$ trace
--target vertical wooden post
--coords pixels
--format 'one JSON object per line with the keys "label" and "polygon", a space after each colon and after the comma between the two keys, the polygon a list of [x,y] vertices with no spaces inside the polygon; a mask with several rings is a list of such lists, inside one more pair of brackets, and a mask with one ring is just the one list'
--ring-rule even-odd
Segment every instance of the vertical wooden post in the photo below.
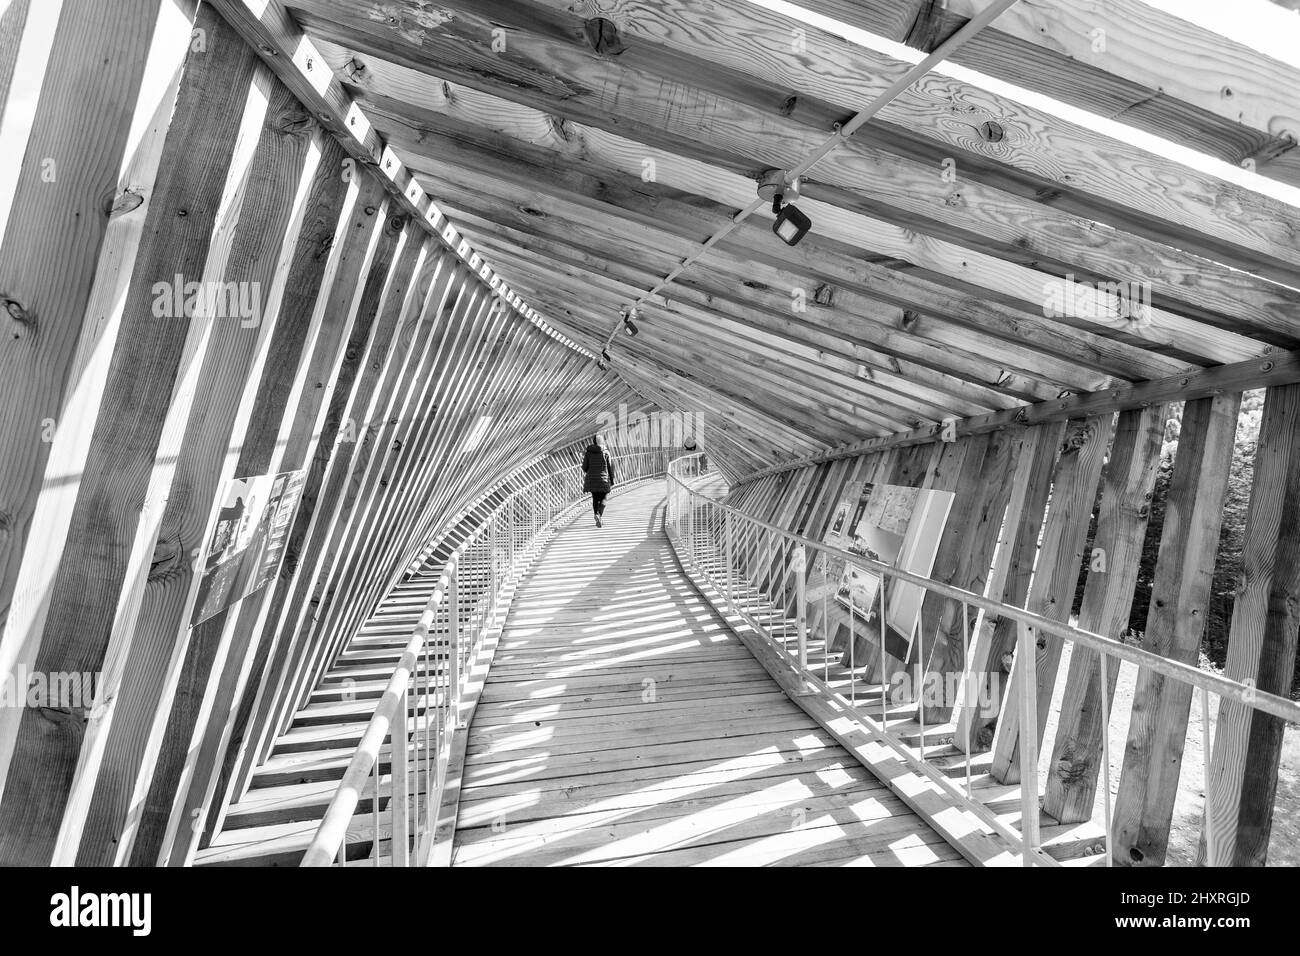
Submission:
{"label": "vertical wooden post", "polygon": [[[128,566],[123,588],[130,597],[119,606],[105,659],[105,674],[122,675],[109,690],[110,702],[89,724],[61,833],[55,862],[70,861],[85,834],[89,837],[78,856],[85,865],[127,860],[151,779],[160,775],[164,794],[171,792],[190,753],[185,725],[197,715],[211,662],[228,647],[218,627],[201,632],[202,642],[191,642],[190,619],[200,579],[203,536],[220,503],[221,486],[234,474],[247,418],[239,415],[245,393],[255,393],[264,351],[277,320],[269,295],[295,202],[301,202],[315,168],[306,166],[312,124],[292,94],[268,73],[260,71],[252,98],[265,101],[260,132],[239,193],[238,221],[217,280],[249,291],[259,319],[217,315],[205,320],[209,326],[202,359],[190,371],[193,382],[173,400],[159,453],[175,462],[151,557],[141,555]],[[175,747],[164,755],[175,760],[174,774],[166,761],[159,768],[159,752],[169,741]],[[185,715],[167,732],[173,704]],[[297,238],[290,235],[286,255]]]}
{"label": "vertical wooden post", "polygon": [[[1083,561],[1083,551],[1100,476],[1113,426],[1111,414],[1069,421],[1062,450],[1053,473],[1051,497],[1026,606],[1029,610],[1058,621],[1066,621],[1071,610]],[[1062,640],[1037,631],[1035,663],[1037,695],[1035,741],[1043,736],[1062,649]],[[990,773],[1001,782],[1015,782],[1019,772],[1016,751],[1021,731],[1018,708],[1006,707],[999,718]],[[1017,655],[1013,668],[1029,664]],[[1012,684],[1017,680],[1013,669]]]}
{"label": "vertical wooden post", "polygon": [[[320,434],[319,415],[326,391],[312,384],[328,380],[352,313],[349,304],[356,288],[356,279],[375,235],[377,216],[382,210],[378,184],[373,176],[342,178],[341,147],[322,156],[322,169],[335,168],[334,181],[344,185],[343,193],[329,192],[320,201],[326,219],[320,223],[315,246],[300,250],[298,266],[289,273],[279,328],[300,328],[304,340],[285,354],[283,367],[295,369],[293,377],[286,376],[274,401],[287,409],[277,428],[256,439],[281,448],[280,468],[297,470],[313,457],[313,434]],[[292,544],[302,511],[312,511],[312,501],[303,501],[296,512],[278,577],[269,586],[256,612],[241,613],[236,625],[236,639],[250,641],[267,625],[270,638],[256,641],[255,657],[250,667],[250,690],[240,703],[230,734],[239,743],[225,753],[217,787],[224,798],[214,800],[214,812],[204,829],[210,833],[219,824],[225,807],[241,792],[252,770],[251,754],[260,746],[263,723],[259,717],[273,697],[287,643],[293,641],[275,626],[298,560]]]}
{"label": "vertical wooden post", "polygon": [[[408,689],[404,687],[400,693],[390,736],[390,809],[392,824],[390,843],[392,864],[397,867],[410,866],[408,779],[409,770],[410,698]],[[380,769],[376,764],[375,772],[378,779]],[[378,842],[380,834],[376,833],[373,838]]]}
{"label": "vertical wooden post", "polygon": [[[1024,665],[1019,681],[1012,681],[1012,693],[1016,694],[1016,703],[1020,726],[1024,728],[1024,737],[1019,752],[1019,777],[1021,784],[1021,831],[1023,843],[1023,864],[1032,867],[1033,852],[1039,845],[1038,757],[1036,667]],[[1017,646],[1016,661],[1027,665],[1035,659],[1035,643],[1033,629],[1017,621]]]}
{"label": "vertical wooden post", "polygon": [[[964,538],[959,547],[950,583],[965,590],[983,594],[989,584],[989,575],[1000,529],[1012,494],[1014,468],[1021,457],[1026,428],[1015,428],[991,434],[978,464],[978,474],[964,470],[953,506],[955,512],[968,514],[967,520],[956,522]],[[967,656],[970,630],[976,619],[967,606],[955,601],[943,601],[937,619],[928,669],[944,692],[939,701],[923,701],[924,717],[938,725],[951,719],[955,702],[947,699],[947,691],[953,685],[949,675],[968,672],[972,661]],[[923,612],[923,635],[930,629]],[[928,595],[925,602],[928,608],[933,595]]]}
{"label": "vertical wooden post", "polygon": [[[1196,663],[1204,630],[1216,550],[1240,404],[1239,392],[1190,402],[1185,405],[1145,631],[1141,646],[1154,653],[1189,664]],[[1192,694],[1191,686],[1145,670],[1139,670],[1113,822],[1113,858],[1118,865],[1158,866],[1164,862],[1185,741]]]}
{"label": "vertical wooden post", "polygon": [[[1243,551],[1242,579],[1233,611],[1224,676],[1240,681],[1253,681],[1257,690],[1288,697],[1294,673],[1297,637],[1300,632],[1300,432],[1300,385],[1269,388],[1265,395]],[[1214,844],[1216,865],[1261,866],[1267,861],[1285,723],[1278,718],[1225,699],[1220,702],[1206,791],[1211,810],[1204,842]]]}
{"label": "vertical wooden post", "polygon": [[[1102,486],[1102,496],[1078,623],[1080,629],[1120,639],[1126,635],[1168,413],[1167,404],[1121,412]],[[1103,687],[1099,653],[1076,643],[1072,650],[1044,796],[1044,810],[1062,823],[1081,822],[1092,818],[1102,747],[1102,736],[1108,731],[1102,717],[1113,697],[1118,665],[1109,667]]]}
{"label": "vertical wooden post", "polygon": [[[1031,427],[1026,431],[1012,479],[1006,514],[986,593],[1014,606],[1022,606],[1026,600],[1037,554],[1039,537],[1051,485],[1050,478],[1066,423],[1058,422]],[[1003,662],[1013,653],[1017,633],[1011,620],[983,615],[972,642],[970,668],[978,696],[995,706],[1005,697],[1010,669]],[[988,750],[993,741],[993,725],[999,713],[981,713],[972,708],[964,708],[954,735],[954,745],[965,749],[968,740],[977,751]]]}
{"label": "vertical wooden post", "polygon": [[[0,208],[0,290],[5,346],[0,355],[0,518],[0,633],[4,629],[51,449],[71,388],[77,386],[79,342],[99,317],[87,314],[111,217],[131,209],[149,183],[117,183],[159,10],[157,0],[130,0],[112,5],[89,0],[63,0],[26,142],[6,142],[5,151],[22,152],[6,217]],[[190,30],[181,13],[170,11],[159,37],[171,59],[178,60]],[[3,13],[3,29],[11,31],[9,67],[15,66],[28,10],[24,1]],[[0,111],[4,109],[11,73],[0,77]],[[104,68],[84,69],[92,58]],[[133,173],[151,173],[132,162]]]}
{"label": "vertical wooden post", "polygon": [[[198,26],[206,31],[205,53],[190,56],[165,144],[156,187],[130,283],[101,408],[66,536],[79,547],[66,550],[50,591],[46,612],[27,625],[42,634],[35,670],[53,672],[97,672],[102,667],[109,631],[127,569],[154,549],[153,531],[162,512],[162,498],[139,503],[148,487],[176,385],[183,370],[202,354],[202,332],[183,319],[161,320],[154,315],[158,282],[173,283],[175,276],[207,276],[214,228],[221,220],[223,191],[232,162],[249,163],[252,150],[232,156],[231,146],[260,126],[261,114],[245,109],[255,64],[253,51],[206,5],[200,9]],[[67,797],[67,782],[78,758],[84,727],[80,714],[25,711],[0,725],[0,768],[7,772],[0,808],[0,861],[48,863]]]}
{"label": "vertical wooden post", "polygon": [[807,609],[805,568],[806,570],[806,557],[804,544],[796,544],[792,563],[795,574],[797,642],[798,652],[798,663],[801,668],[807,668]]}

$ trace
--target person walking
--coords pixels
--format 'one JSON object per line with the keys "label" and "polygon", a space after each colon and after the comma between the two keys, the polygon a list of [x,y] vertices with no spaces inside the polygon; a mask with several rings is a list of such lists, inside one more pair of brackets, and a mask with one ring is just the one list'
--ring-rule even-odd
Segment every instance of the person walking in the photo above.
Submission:
{"label": "person walking", "polygon": [[605,506],[605,498],[614,485],[614,474],[611,460],[603,448],[600,436],[596,435],[585,451],[582,464],[584,476],[583,492],[591,493],[596,527],[601,527]]}

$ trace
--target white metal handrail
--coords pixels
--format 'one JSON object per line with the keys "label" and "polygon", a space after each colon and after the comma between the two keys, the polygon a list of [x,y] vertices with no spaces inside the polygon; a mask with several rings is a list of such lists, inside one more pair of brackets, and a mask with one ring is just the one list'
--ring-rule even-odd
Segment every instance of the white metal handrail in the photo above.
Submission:
{"label": "white metal handrail", "polygon": [[[924,707],[917,707],[921,728],[919,753],[887,729],[883,688],[879,721],[857,706],[855,680],[851,681],[850,697],[846,699],[808,667],[807,561],[809,551],[913,584],[963,605],[963,668],[958,709],[970,716],[975,695],[969,650],[971,634],[982,631],[981,618],[970,624],[969,607],[976,607],[985,615],[1012,620],[1017,626],[1016,659],[1034,661],[1036,631],[1092,649],[1100,656],[1103,722],[1109,726],[1107,659],[1115,657],[1201,690],[1204,717],[1202,727],[1206,755],[1209,751],[1209,693],[1291,722],[1300,721],[1300,704],[1243,683],[1050,618],[927,578],[874,559],[792,533],[704,495],[691,487],[691,480],[708,473],[698,453],[676,459],[668,464],[665,527],[679,554],[723,596],[730,610],[741,616],[821,692],[831,694],[850,707],[896,751],[925,760]],[[1012,682],[1019,708],[1019,754],[1022,801],[1022,831],[1009,833],[1019,845],[1026,866],[1049,862],[1038,846],[1039,805],[1037,787],[1022,785],[1038,778],[1037,688],[1035,667],[1014,667]],[[1107,861],[1112,862],[1109,771],[1109,733],[1102,733]],[[1008,837],[1008,828],[978,805],[970,809],[997,831]],[[1206,800],[1206,859],[1210,866],[1217,862]],[[769,611],[761,617],[746,610],[741,595],[766,603]],[[939,786],[960,795],[947,776],[922,763]],[[748,568],[762,566],[757,580],[749,580]],[[792,579],[793,594],[785,592],[786,579]],[[818,620],[824,629],[829,619],[824,612]],[[848,651],[852,655],[855,642],[851,631]],[[966,797],[970,796],[969,759]],[[849,671],[856,671],[856,661],[850,660]],[[881,634],[881,661],[886,655]],[[885,588],[878,590],[883,607]],[[786,613],[793,606],[794,620]]]}
{"label": "white metal handrail", "polygon": [[[386,861],[392,866],[424,865],[428,859],[455,733],[464,730],[462,699],[471,668],[488,635],[500,625],[503,595],[559,524],[584,502],[581,469],[572,465],[539,478],[509,494],[449,557],[303,858],[301,866],[327,866],[347,863],[348,832],[368,791],[370,798],[371,833],[370,860],[377,867],[381,862],[380,845],[386,841],[392,851]],[[664,453],[659,449],[617,455],[618,486],[663,474]],[[385,742],[392,741],[386,775],[381,756]],[[445,621],[445,631],[430,636],[438,621]],[[385,778],[388,790],[386,812],[383,807]]]}

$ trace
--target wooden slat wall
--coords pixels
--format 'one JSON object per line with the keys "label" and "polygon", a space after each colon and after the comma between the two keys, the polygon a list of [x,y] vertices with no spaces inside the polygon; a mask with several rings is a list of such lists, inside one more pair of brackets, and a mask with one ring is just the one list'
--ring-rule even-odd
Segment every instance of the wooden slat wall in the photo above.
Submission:
{"label": "wooden slat wall", "polygon": [[[935,564],[934,577],[1065,622],[1071,614],[1080,575],[1084,576],[1078,626],[1118,638],[1126,636],[1162,444],[1173,405],[1145,402],[1118,412],[963,435],[953,442],[898,447],[767,474],[733,487],[727,503],[763,520],[820,540],[851,477],[951,490],[957,495]],[[1143,647],[1194,664],[1206,620],[1240,392],[1186,402]],[[1294,590],[1297,416],[1294,384],[1269,388],[1252,492],[1243,597],[1234,606],[1228,674],[1285,696],[1289,691],[1296,650]],[[1187,734],[1191,689],[1140,670],[1114,812],[1115,855],[1118,865],[1156,865],[1164,860],[1184,740]],[[1080,822],[1093,816],[1102,752],[1102,693],[1112,702],[1119,664],[1112,659],[1103,687],[1098,655],[1074,648],[1053,736],[1042,740],[1063,649],[1058,641],[1037,635],[1038,746],[1051,755],[1043,809],[1061,822]],[[1218,862],[1257,866],[1266,860],[1283,727],[1238,705],[1224,704],[1214,744],[1212,838]],[[926,708],[927,725],[957,717],[953,743],[961,748],[968,732],[976,751],[992,749],[993,777],[1009,782],[1018,779],[1019,709],[1008,704],[994,717],[955,715],[947,705]],[[960,604],[927,597],[918,647],[930,676],[963,669]],[[1014,626],[990,614],[971,638],[971,666],[980,681],[994,682],[1005,703],[1018,671]],[[874,642],[860,639],[853,657],[871,680],[879,680]],[[849,622],[832,603],[826,609],[843,642]],[[821,602],[809,605],[810,626],[821,626]],[[1097,528],[1090,549],[1084,545],[1092,518]],[[884,668],[900,669],[904,662],[890,658]],[[771,566],[760,561],[759,573],[766,580]]]}
{"label": "wooden slat wall", "polygon": [[[1257,689],[1286,697],[1292,686],[1299,629],[1296,596],[1300,589],[1300,389],[1292,384],[1267,391],[1255,465],[1255,480],[1244,545],[1242,581],[1232,620],[1225,676],[1240,680],[1254,679]],[[1210,777],[1211,826],[1203,838],[1213,841],[1216,861],[1237,867],[1265,863],[1271,830],[1284,723],[1273,716],[1250,711],[1234,702],[1222,701],[1215,732]]]}
{"label": "wooden slat wall", "polygon": [[[65,0],[57,18],[9,4],[0,23],[0,109],[40,92],[15,177],[1,207],[0,280],[10,332],[0,350],[0,469],[0,672],[102,673],[95,707],[0,710],[0,863],[183,864],[247,782],[249,771],[324,665],[439,531],[565,455],[622,402],[640,410],[657,406],[523,318],[441,236],[444,223],[417,189],[394,195],[392,173],[358,161],[211,5],[132,0],[115,5]],[[300,468],[308,474],[279,575],[271,584],[196,628],[189,628],[207,530],[228,479]],[[257,320],[218,315],[160,317],[154,305],[178,276],[256,291]],[[38,82],[13,71],[21,56],[44,43],[50,64]],[[172,79],[157,90],[140,88],[146,68]],[[465,443],[484,415],[491,419],[476,449]],[[64,68],[93,58],[103,69]]]}
{"label": "wooden slat wall", "polygon": [[[1197,662],[1209,604],[1211,577],[1228,481],[1240,394],[1185,403],[1177,452],[1142,647],[1191,665]],[[1124,864],[1159,865],[1164,859],[1174,806],[1193,689],[1149,672],[1139,674],[1114,813],[1114,856]]]}
{"label": "wooden slat wall", "polygon": [[[769,57],[764,30],[785,37],[796,19],[729,0],[661,9],[593,0],[446,0],[453,17],[415,43],[403,25],[424,8],[403,0],[380,22],[342,0],[129,0],[12,1],[0,14],[0,121],[13,141],[0,170],[0,678],[22,672],[101,673],[94,708],[0,708],[0,863],[183,864],[214,831],[306,694],[379,600],[405,575],[428,571],[514,487],[580,457],[584,441],[617,405],[702,414],[698,441],[732,485],[732,505],[817,539],[851,480],[951,490],[957,497],[933,576],[1065,621],[1084,576],[1080,625],[1117,637],[1128,621],[1165,422],[1174,402],[1186,402],[1143,646],[1180,661],[1197,660],[1242,388],[1268,387],[1226,671],[1283,694],[1296,656],[1298,424],[1296,303],[1295,207],[948,77],[930,75],[822,164],[803,199],[820,225],[798,248],[776,246],[760,220],[745,220],[670,297],[646,305],[642,334],[619,344],[611,373],[522,316],[521,291],[583,346],[598,348],[615,314],[752,197],[755,170],[793,164],[900,67],[887,56],[810,29],[814,57]],[[1019,11],[961,53],[994,74],[1022,82],[1049,64],[1061,95],[1290,181],[1298,163],[1286,130],[1194,88],[1168,88],[1149,61],[1045,46],[1037,12]],[[307,476],[277,579],[227,612],[189,629],[204,538],[228,478],[299,469]],[[1000,693],[1033,663],[1041,736],[1063,648],[1041,635],[1035,661],[1014,661],[1011,622],[927,597],[918,641],[883,658],[833,603],[809,609],[846,657],[875,676],[908,664],[938,676],[968,668]],[[1164,861],[1192,694],[1187,688],[1141,672],[1115,804],[1115,861],[1146,866]],[[1262,863],[1266,854],[1282,732],[1277,722],[1225,704],[1213,750],[1209,847],[1219,862]],[[1101,701],[1114,693],[1094,654],[1071,655],[1044,805],[1063,822],[1088,818],[1096,798]],[[1042,282],[1078,271],[1086,277],[1128,276],[1156,287],[1148,324],[1044,317]],[[984,5],[810,1],[809,6],[928,50]],[[258,321],[157,315],[158,294],[178,277],[257,290]],[[990,750],[993,776],[1014,781],[1021,736],[1014,707],[992,718],[961,713],[954,740]],[[968,141],[934,102],[986,103],[1014,133],[1015,149]],[[1224,68],[1265,104],[1290,68],[1223,45]],[[744,552],[755,580],[794,601],[787,557],[760,536]],[[627,42],[620,58],[592,54],[577,26],[595,14],[609,16]],[[512,273],[510,295],[461,248],[462,236]],[[933,182],[939,158],[961,156],[960,203]],[[1105,569],[1088,570],[1084,548],[1093,508]],[[1122,50],[1139,41],[1122,11],[1111,25]],[[484,52],[495,23],[509,26],[508,50]],[[680,110],[661,109],[668,77],[681,84]],[[1216,38],[1187,25],[1177,38],[1200,47]],[[792,89],[786,110],[769,103],[772,83]],[[465,447],[484,415],[491,419],[477,448]],[[1055,160],[1062,148],[1076,158],[1067,178]],[[966,662],[961,637],[979,619]],[[935,438],[955,418],[955,441]]]}

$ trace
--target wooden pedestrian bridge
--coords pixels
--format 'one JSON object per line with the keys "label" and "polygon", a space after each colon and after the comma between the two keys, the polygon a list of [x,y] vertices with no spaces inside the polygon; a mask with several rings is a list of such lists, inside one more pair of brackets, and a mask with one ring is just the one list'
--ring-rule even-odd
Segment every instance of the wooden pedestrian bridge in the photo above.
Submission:
{"label": "wooden pedestrian bridge", "polygon": [[[0,867],[783,865],[1119,867],[1300,865],[1300,21],[1293,0],[1205,4],[1104,0],[0,0]],[[599,439],[617,478],[603,528],[594,524],[581,466]]]}
{"label": "wooden pedestrian bridge", "polygon": [[[500,628],[488,624],[479,669],[486,672],[460,707],[467,728],[446,765],[431,767],[449,789],[443,845],[435,848],[452,865],[918,865],[965,863],[960,848],[948,843],[901,797],[795,703],[683,570],[663,529],[664,483],[656,480],[614,498],[604,528],[597,529],[586,509],[565,518],[522,576]],[[253,789],[228,813],[222,835],[196,856],[196,864],[286,864],[300,862],[344,774],[337,744],[362,738],[366,711],[353,706],[346,715],[326,696],[304,709],[253,778]],[[358,789],[345,837],[333,854],[361,863],[392,861],[391,766],[380,759],[378,831],[373,810],[374,773]],[[381,642],[382,625],[412,622],[420,612],[399,589],[360,632],[321,686],[336,687],[386,648],[391,660],[403,649],[401,637]],[[411,747],[412,786],[424,788],[423,751]],[[423,709],[411,707],[413,738],[419,738]]]}
{"label": "wooden pedestrian bridge", "polygon": [[[725,507],[726,483],[699,454],[674,460],[665,479],[645,474],[658,454],[629,459],[635,477],[597,528],[582,499],[537,516],[515,562],[495,565],[509,550],[491,546],[501,513],[489,519],[483,536],[432,562],[381,602],[253,773],[248,791],[226,812],[221,831],[194,859],[195,865],[610,865],[1104,866],[1113,863],[1109,785],[1103,812],[1064,822],[1045,812],[1036,757],[996,776],[996,749],[975,746],[980,708],[972,673],[964,674],[966,695],[947,718],[925,718],[944,703],[898,693],[898,680],[871,676],[870,647],[851,634],[841,654],[826,639],[855,620],[809,604],[807,546]],[[1144,654],[1121,644],[1111,669]],[[383,661],[396,670],[388,681],[368,679]],[[1011,704],[1032,707],[1028,681]],[[890,659],[888,644],[876,648],[876,663]],[[1100,743],[1108,777],[1110,736]]]}

